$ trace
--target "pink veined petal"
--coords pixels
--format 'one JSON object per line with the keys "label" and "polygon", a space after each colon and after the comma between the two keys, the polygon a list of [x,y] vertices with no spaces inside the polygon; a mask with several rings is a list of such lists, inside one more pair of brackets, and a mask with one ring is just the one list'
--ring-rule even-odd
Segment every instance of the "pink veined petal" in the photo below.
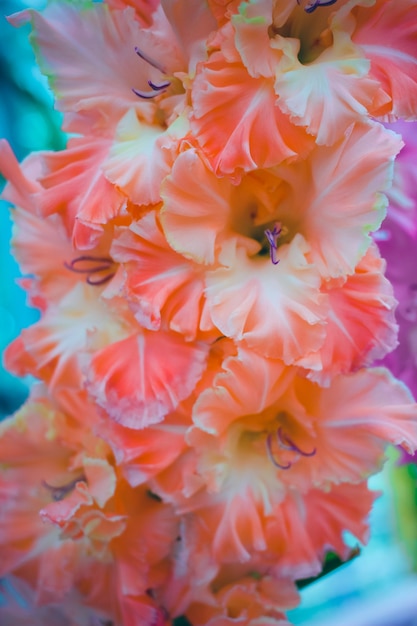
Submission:
{"label": "pink veined petal", "polygon": [[[244,415],[261,413],[268,406],[277,400],[285,391],[294,375],[294,371],[284,365],[282,361],[265,359],[256,353],[241,347],[237,356],[228,357],[224,362],[222,368],[215,377],[211,387],[202,390],[193,407],[193,422],[200,429],[217,437],[226,431],[233,421]],[[255,385],[258,393],[252,393]]]}
{"label": "pink veined petal", "polygon": [[169,173],[179,140],[187,133],[188,127],[185,118],[178,118],[167,131],[158,126],[154,126],[142,123],[138,119],[134,109],[130,109],[123,118],[117,128],[115,140],[108,156],[103,165],[103,169],[107,178],[124,192],[133,203],[141,205],[154,204],[160,201],[160,184],[164,177]]}
{"label": "pink veined petal", "polygon": [[269,530],[272,545],[277,542],[283,553],[279,563],[282,574],[292,575],[297,578],[304,578],[319,573],[325,553],[332,549],[343,559],[347,558],[352,550],[344,543],[344,534],[347,530],[363,543],[367,542],[369,535],[368,517],[377,494],[368,490],[366,481],[355,485],[346,484],[333,486],[327,491],[313,489],[302,496],[294,491],[275,512],[276,518],[269,521]]}
{"label": "pink veined petal", "polygon": [[298,393],[306,407],[308,414],[315,417],[316,441],[316,454],[308,458],[300,458],[291,469],[291,476],[287,477],[294,485],[305,489],[308,484],[325,487],[333,483],[360,482],[380,469],[385,458],[385,452],[388,445],[400,445],[409,452],[413,452],[417,447],[417,426],[415,420],[417,408],[410,393],[404,384],[394,379],[386,369],[362,369],[354,374],[337,376],[327,389],[300,379]]}
{"label": "pink veined petal", "polygon": [[205,365],[207,350],[204,345],[196,343],[185,343],[181,336],[161,331],[157,333],[145,330],[140,333],[132,335],[121,341],[111,344],[95,353],[92,357],[88,372],[88,387],[90,392],[116,422],[133,429],[140,429],[163,420],[164,416],[176,408],[180,401],[190,395],[202,374]]}
{"label": "pink veined petal", "polygon": [[187,60],[188,71],[192,76],[195,72],[196,63],[205,59],[207,54],[207,46],[206,41],[211,32],[215,30],[217,25],[215,20],[205,0],[161,0],[161,5],[178,42],[184,52],[184,56]]}
{"label": "pink veined petal", "polygon": [[[146,112],[151,105],[138,100],[131,88],[146,89],[148,78],[158,78],[157,69],[149,76],[150,66],[135,54],[135,46],[141,46],[141,27],[135,16],[134,8],[128,7],[122,11],[112,10],[107,6],[95,3],[82,7],[64,3],[55,2],[50,4],[42,14],[27,9],[9,19],[16,27],[30,20],[34,30],[33,36],[39,55],[41,68],[48,76],[58,99],[58,107],[64,111],[97,111],[107,120],[117,121],[125,111],[135,105]],[[152,50],[146,50],[147,54],[152,55]]]}
{"label": "pink veined petal", "polygon": [[296,225],[297,231],[302,233],[311,247],[310,258],[314,266],[325,279],[350,275],[371,243],[370,232],[378,228],[385,214],[386,200],[382,193],[391,183],[394,157],[401,147],[401,139],[378,124],[366,125],[356,124],[341,141],[331,147],[317,146],[306,160],[289,165],[283,164],[277,168],[277,174],[291,186],[280,205],[280,222]]}
{"label": "pink veined petal", "polygon": [[[34,171],[40,174],[40,165],[39,160],[35,154],[30,155],[26,160],[26,168],[23,169],[17,160],[8,142],[4,139],[0,139],[0,172],[8,182],[2,193],[3,198],[20,207],[28,211],[32,211],[36,208],[35,198],[41,187],[37,181],[36,176],[29,176]],[[24,171],[29,169],[29,172]]]}
{"label": "pink veined petal", "polygon": [[311,141],[303,130],[293,125],[285,114],[275,104],[276,97],[273,88],[272,79],[252,78],[243,64],[227,63],[222,52],[214,52],[208,61],[197,66],[197,72],[192,88],[193,116],[191,120],[192,130],[216,174],[236,174],[262,167],[270,167],[279,163],[288,158],[305,154],[311,146]]}
{"label": "pink veined petal", "polygon": [[273,265],[268,257],[256,257],[248,258],[245,250],[237,249],[235,263],[230,267],[217,269],[207,274],[207,297],[213,321],[224,335],[238,341],[243,341],[257,352],[265,356],[283,359],[287,365],[310,352],[309,345],[313,351],[320,347],[324,339],[325,298],[320,293],[320,279],[315,267],[308,262],[309,246],[301,235],[297,234],[291,242],[279,248],[279,265]]}
{"label": "pink veined petal", "polygon": [[284,113],[288,114],[295,124],[305,126],[308,132],[315,136],[318,145],[331,145],[341,138],[352,123],[366,119],[378,88],[378,82],[367,77],[370,62],[360,54],[360,50],[349,41],[344,33],[335,32],[333,46],[324,50],[320,56],[311,63],[304,65],[297,59],[298,41],[281,38],[272,45],[278,49],[282,49],[286,57],[277,65],[275,91],[279,97],[278,105]]}
{"label": "pink veined petal", "polygon": [[338,286],[337,281],[330,281],[324,286],[329,300],[329,311],[327,319],[326,338],[319,352],[322,368],[317,372],[309,372],[308,378],[327,385],[335,374],[346,373],[372,363],[376,358],[381,358],[396,347],[398,326],[395,321],[394,312],[397,304],[393,294],[392,286],[384,276],[385,263],[379,256],[374,245],[367,252],[352,275],[342,284]]}
{"label": "pink veined petal", "polygon": [[136,17],[142,26],[146,27],[151,25],[152,17],[154,12],[158,7],[160,3],[160,0],[107,0],[107,5],[112,9],[122,10],[129,6],[133,7],[136,12]]}
{"label": "pink veined petal", "polygon": [[103,508],[108,501],[115,493],[117,477],[113,467],[105,459],[86,457],[83,461],[83,468],[89,492],[100,508]]}
{"label": "pink veined petal", "polygon": [[121,229],[114,238],[111,250],[112,258],[123,264],[124,283],[123,289],[137,320],[148,329],[159,330],[163,317],[171,329],[184,335],[187,340],[193,340],[200,329],[211,330],[203,325],[208,315],[204,293],[204,281],[199,267],[170,248],[161,230],[155,212],[151,212],[143,218],[126,229]]}
{"label": "pink veined petal", "polygon": [[112,449],[117,463],[121,468],[130,486],[135,487],[146,482],[152,477],[173,464],[186,447],[185,436],[186,429],[190,424],[190,420],[173,413],[165,417],[163,423],[145,428],[140,431],[125,427],[110,420],[106,420],[98,429],[97,433],[108,442]]}
{"label": "pink veined petal", "polygon": [[356,20],[356,26],[352,34],[352,40],[360,46],[371,62],[370,76],[378,81],[384,91],[391,100],[390,104],[386,104],[379,110],[374,111],[374,115],[386,115],[393,120],[397,118],[417,119],[417,32],[415,26],[417,18],[417,6],[414,0],[406,0],[399,2],[391,0],[380,0],[369,7],[356,6],[352,12]]}
{"label": "pink veined petal", "polygon": [[42,153],[41,158],[44,165],[44,175],[38,179],[43,188],[39,195],[39,203],[42,214],[47,216],[53,213],[61,213],[69,231],[73,237],[74,245],[79,248],[83,247],[77,234],[77,225],[81,223],[87,228],[97,229],[101,230],[106,223],[117,216],[126,201],[125,197],[104,177],[102,169],[103,160],[107,157],[111,144],[110,140],[103,138],[83,137],[70,139],[67,149],[60,152]]}
{"label": "pink veined petal", "polygon": [[206,167],[196,151],[191,149],[180,154],[173,165],[172,171],[163,183],[161,194],[164,202],[161,212],[161,223],[168,241],[173,249],[196,262],[209,265],[215,262],[218,249],[217,242],[218,235],[226,226],[229,218],[230,208],[229,204],[232,188],[228,180],[216,177]]}
{"label": "pink veined petal", "polygon": [[57,303],[49,307],[41,320],[32,326],[23,330],[20,337],[10,344],[5,354],[7,365],[11,370],[22,375],[30,373],[47,381],[51,388],[68,387],[80,387],[82,376],[80,365],[80,355],[85,354],[88,349],[88,343],[93,337],[98,345],[106,344],[115,337],[126,336],[126,332],[123,328],[123,322],[112,316],[110,309],[97,297],[96,288],[79,282]]}
{"label": "pink veined petal", "polygon": [[60,215],[52,215],[46,218],[16,208],[12,215],[14,223],[12,245],[13,253],[18,261],[22,273],[35,275],[37,282],[42,293],[48,294],[47,299],[56,302],[62,298],[68,291],[71,285],[78,281],[79,277],[69,272],[63,264],[74,256],[74,250],[70,243],[69,239]]}
{"label": "pink veined petal", "polygon": [[275,51],[271,45],[271,41],[268,30],[271,24],[272,0],[262,0],[255,2],[242,2],[239,8],[239,12],[231,17],[231,21],[235,31],[235,45],[246,68],[251,77],[257,78],[261,76],[266,77],[273,77],[275,74],[275,68],[282,55],[280,51]]}

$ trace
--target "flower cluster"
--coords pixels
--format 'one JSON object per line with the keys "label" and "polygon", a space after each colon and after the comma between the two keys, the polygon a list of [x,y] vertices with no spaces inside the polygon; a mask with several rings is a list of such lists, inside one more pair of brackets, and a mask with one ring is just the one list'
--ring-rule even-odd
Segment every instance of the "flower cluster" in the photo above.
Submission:
{"label": "flower cluster", "polygon": [[[6,142],[1,142],[0,169],[8,180],[3,196],[14,205],[14,249],[31,303],[41,311],[40,321],[24,331],[6,350],[6,365],[13,373],[37,377],[26,405],[0,425],[0,573],[24,591],[33,624],[152,626],[186,623],[196,626],[286,626],[285,612],[299,603],[295,581],[318,574],[329,549],[347,559],[346,530],[365,543],[368,531],[367,518],[376,494],[368,490],[367,478],[381,468],[389,443],[412,453],[417,447],[417,407],[406,386],[373,361],[384,358],[397,344],[396,301],[373,235],[384,219],[395,158],[402,146],[401,137],[380,122],[417,117],[417,0],[108,0],[104,2],[53,0],[42,13],[26,10],[9,18],[14,25],[32,23],[32,39],[42,71],[48,76],[70,140],[63,151],[31,154],[20,166]],[[27,624],[24,609],[11,603],[3,611],[3,624]]]}

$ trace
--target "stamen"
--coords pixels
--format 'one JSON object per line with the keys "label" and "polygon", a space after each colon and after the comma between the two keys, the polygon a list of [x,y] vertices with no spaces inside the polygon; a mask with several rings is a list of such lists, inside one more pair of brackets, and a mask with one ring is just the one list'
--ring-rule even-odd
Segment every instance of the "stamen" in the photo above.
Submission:
{"label": "stamen", "polygon": [[136,54],[142,59],[146,62],[153,67],[157,69],[162,73],[165,74],[166,72],[164,68],[157,62],[155,61],[143,52],[140,48],[136,46],[135,49]]}
{"label": "stamen", "polygon": [[[304,8],[305,13],[312,13],[319,7],[323,7],[330,6],[336,3],[338,1],[336,0],[310,0]],[[297,4],[300,5],[301,1],[302,0],[297,0]]]}
{"label": "stamen", "polygon": [[159,93],[157,91],[147,92],[139,90],[132,88],[133,93],[139,97],[145,99],[151,99],[155,98]]}
{"label": "stamen", "polygon": [[42,481],[42,485],[50,492],[53,500],[58,501],[62,500],[74,489],[76,484],[82,481],[86,481],[85,475],[81,475],[83,476],[78,477],[69,483],[65,485],[58,487],[53,486],[48,484],[46,481]]}
{"label": "stamen", "polygon": [[158,85],[154,83],[150,80],[148,80],[148,83],[151,88],[155,91],[160,91],[165,89],[171,85],[171,83],[170,81],[166,81]]}
{"label": "stamen", "polygon": [[[86,280],[87,284],[94,286],[99,286],[111,280],[116,273],[111,271],[114,264],[113,260],[109,257],[97,257],[86,255],[82,255],[72,260],[70,263],[64,262],[66,269],[78,274],[87,274]],[[93,279],[91,275],[109,272],[104,276]]]}
{"label": "stamen", "polygon": [[299,448],[289,436],[283,432],[282,427],[277,430],[277,436],[279,443],[283,449],[296,452],[305,457],[313,457],[316,453],[316,447],[310,452],[306,452]]}
{"label": "stamen", "polygon": [[282,231],[282,227],[280,223],[275,223],[273,230],[267,229],[264,232],[268,240],[270,247],[270,254],[271,262],[275,265],[279,263],[279,259],[277,259],[276,255],[278,248],[278,239]]}
{"label": "stamen", "polygon": [[87,278],[85,282],[91,286],[100,286],[107,283],[108,282],[115,276],[114,272],[107,275],[102,278],[97,280],[93,280],[89,275]]}
{"label": "stamen", "polygon": [[266,443],[268,455],[270,459],[274,466],[280,469],[285,470],[289,469],[291,467],[291,463],[287,463],[286,465],[281,465],[276,459],[273,452],[272,447],[272,435],[273,434],[269,433],[266,440]]}

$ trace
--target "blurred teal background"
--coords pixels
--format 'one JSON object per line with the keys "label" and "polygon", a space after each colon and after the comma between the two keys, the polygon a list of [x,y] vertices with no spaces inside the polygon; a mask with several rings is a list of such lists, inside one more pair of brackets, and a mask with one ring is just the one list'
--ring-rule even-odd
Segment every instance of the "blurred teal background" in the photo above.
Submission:
{"label": "blurred teal background", "polygon": [[[372,538],[369,544],[355,560],[302,590],[302,606],[289,614],[294,626],[417,626],[417,579],[413,571],[416,566],[417,536],[416,474],[408,468],[396,468],[394,458],[387,466],[384,472],[372,481],[373,488],[384,491],[384,496],[377,501],[372,514]],[[66,142],[60,130],[61,117],[53,108],[53,101],[45,80],[38,70],[28,40],[29,26],[16,30],[8,24],[4,16],[29,6],[40,9],[45,0],[0,0],[0,75],[1,87],[0,110],[0,136],[7,138],[20,161],[31,151],[62,148]],[[2,270],[0,297],[0,350],[18,335],[22,328],[35,322],[38,318],[37,312],[27,307],[25,294],[15,282],[19,275],[18,267],[9,253],[11,230],[8,206],[1,201],[0,216],[0,266]],[[2,418],[15,411],[26,398],[29,381],[21,381],[0,368],[0,414]]]}
{"label": "blurred teal background", "polygon": [[[53,108],[53,101],[45,80],[36,65],[28,39],[29,26],[18,29],[13,28],[4,17],[28,7],[41,8],[44,4],[44,0],[32,0],[26,3],[22,0],[0,0],[0,83],[1,87],[0,110],[0,136],[7,139],[11,145],[18,159],[22,160],[28,153],[34,150],[63,148],[65,140],[60,130],[60,116]],[[38,317],[37,312],[25,306],[26,296],[16,283],[19,272],[16,264],[9,253],[9,243],[11,235],[11,225],[8,207],[4,201],[0,201],[0,265],[2,272],[0,291],[0,351],[2,352],[8,343],[19,334],[20,329],[33,323]],[[0,370],[0,417],[4,417],[14,411],[22,402],[27,394],[27,386],[4,370],[1,365]],[[1,189],[5,181],[0,177]]]}

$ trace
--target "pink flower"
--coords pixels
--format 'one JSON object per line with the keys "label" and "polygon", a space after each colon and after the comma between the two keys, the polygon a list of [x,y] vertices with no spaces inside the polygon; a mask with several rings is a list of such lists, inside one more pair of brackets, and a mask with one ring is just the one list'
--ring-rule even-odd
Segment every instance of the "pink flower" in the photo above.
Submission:
{"label": "pink flower", "polygon": [[[382,468],[387,446],[395,444],[411,455],[417,448],[417,407],[408,389],[385,369],[369,367],[397,346],[396,302],[400,325],[401,377],[414,375],[416,305],[413,256],[401,276],[393,263],[415,237],[413,151],[400,153],[394,187],[390,189],[401,138],[377,120],[416,117],[416,0],[134,0],[108,0],[103,3],[50,3],[42,14],[29,9],[9,18],[16,26],[30,21],[41,70],[47,75],[71,138],[64,150],[29,155],[20,166],[6,142],[0,142],[0,169],[8,181],[3,196],[14,205],[13,249],[26,277],[22,282],[41,317],[6,349],[6,364],[13,373],[40,378],[23,409],[0,425],[0,573],[23,591],[35,620],[53,626],[57,617],[77,626],[111,622],[118,626],[172,626],[182,615],[194,626],[289,626],[284,612],[298,603],[295,580],[319,574],[328,549],[348,559],[345,530],[365,544],[369,532],[367,519],[376,495],[368,489],[367,479]],[[20,621],[26,616],[11,602],[0,619]],[[394,205],[382,231],[376,234],[386,215],[387,194]],[[387,249],[388,272],[373,239]],[[78,615],[68,617],[71,602]]]}

